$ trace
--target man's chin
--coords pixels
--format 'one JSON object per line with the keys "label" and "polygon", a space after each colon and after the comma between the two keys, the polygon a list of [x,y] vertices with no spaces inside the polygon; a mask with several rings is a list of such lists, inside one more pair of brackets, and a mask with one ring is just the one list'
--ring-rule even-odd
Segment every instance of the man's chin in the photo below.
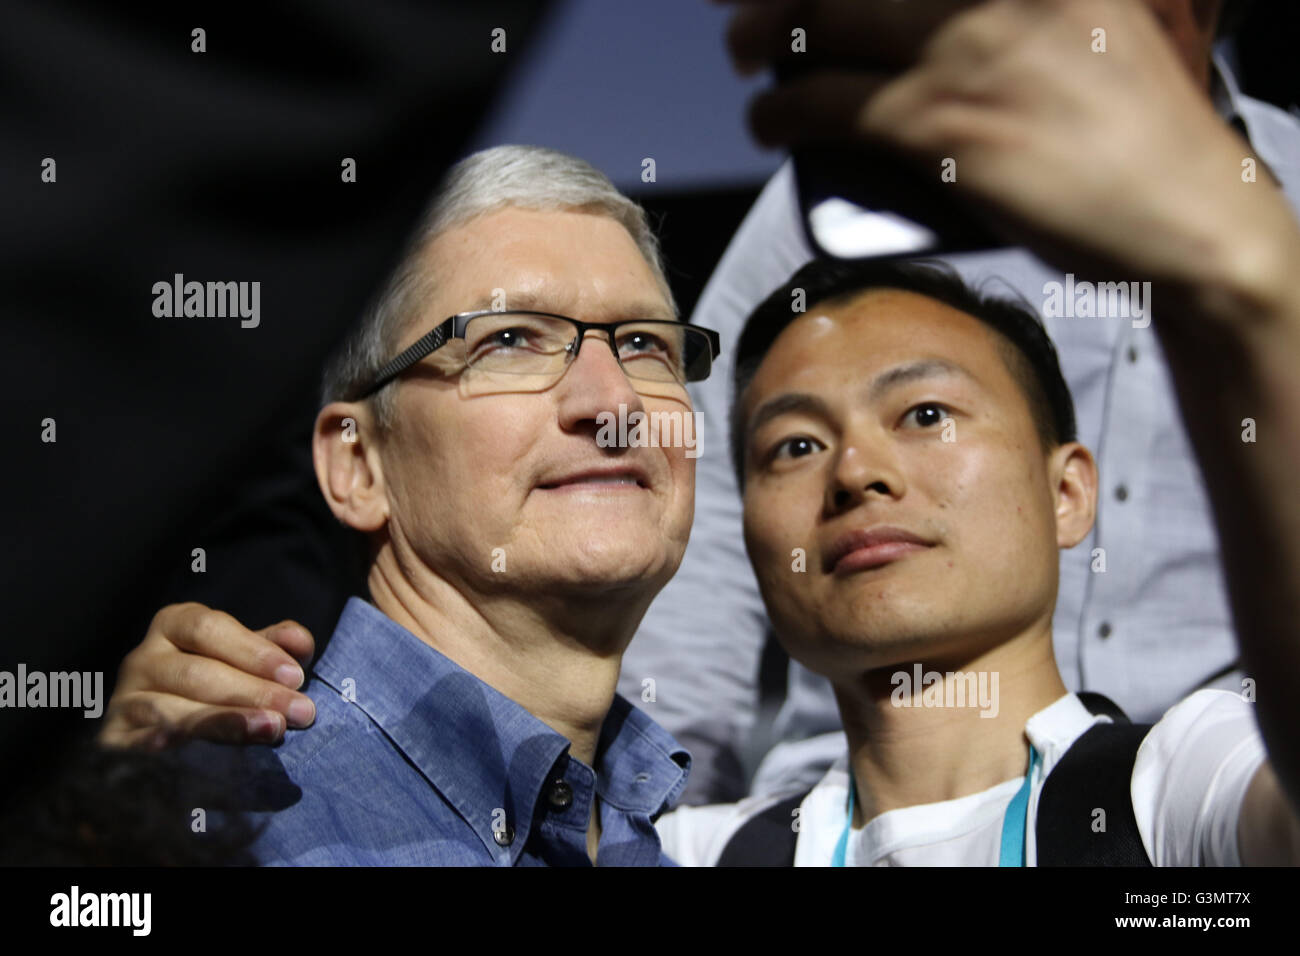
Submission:
{"label": "man's chin", "polygon": [[550,570],[558,579],[577,589],[590,588],[599,590],[613,588],[626,589],[633,592],[650,589],[656,592],[664,586],[671,577],[675,567],[669,568],[664,560],[652,560],[645,553],[616,555],[604,554],[597,555],[585,554],[575,555],[569,569],[554,567]]}
{"label": "man's chin", "polygon": [[594,547],[554,548],[529,560],[521,556],[518,563],[519,574],[503,576],[508,584],[513,577],[519,587],[540,593],[591,594],[607,594],[612,591],[625,592],[628,598],[646,592],[657,593],[671,577],[677,565],[666,556],[656,556],[631,546],[611,547],[602,545]]}
{"label": "man's chin", "polygon": [[783,646],[791,657],[811,670],[828,677],[856,674],[951,650],[961,639],[960,628],[951,627],[952,621],[932,608],[916,607],[904,601],[895,606],[877,601],[857,606],[841,604],[843,614],[825,616],[825,604],[790,612],[775,624]]}

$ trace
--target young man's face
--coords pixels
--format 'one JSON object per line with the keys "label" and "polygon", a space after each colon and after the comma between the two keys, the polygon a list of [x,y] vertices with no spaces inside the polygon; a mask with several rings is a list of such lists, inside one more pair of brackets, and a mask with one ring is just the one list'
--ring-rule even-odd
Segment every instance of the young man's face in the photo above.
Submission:
{"label": "young man's face", "polygon": [[[816,307],[790,324],[771,347],[743,399],[747,438],[744,514],[746,544],[774,625],[791,655],[834,680],[909,660],[959,658],[1037,625],[1049,628],[1057,586],[1057,548],[1077,544],[1091,527],[1096,480],[1072,481],[1092,460],[1075,444],[1044,452],[1025,396],[1009,369],[997,334],[973,317],[917,293],[877,289],[833,307]],[[801,571],[797,548],[807,555]]]}

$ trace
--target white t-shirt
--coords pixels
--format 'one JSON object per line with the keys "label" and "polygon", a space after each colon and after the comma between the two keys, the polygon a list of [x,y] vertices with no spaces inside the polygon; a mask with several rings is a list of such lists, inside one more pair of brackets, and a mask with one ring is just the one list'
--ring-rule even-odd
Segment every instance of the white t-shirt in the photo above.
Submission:
{"label": "white t-shirt", "polygon": [[[1238,866],[1237,823],[1244,794],[1266,755],[1250,704],[1232,692],[1202,689],[1168,710],[1143,740],[1136,757],[1130,791],[1138,829],[1149,858],[1158,866]],[[900,808],[879,815],[851,833],[845,862],[851,866],[996,866],[999,861],[1002,823],[1008,805],[1024,781],[1019,776],[978,793],[943,802]],[[684,807],[663,816],[657,824],[665,852],[683,866],[713,865],[741,825],[794,792],[786,791],[727,805]],[[1026,861],[1036,863],[1035,823],[1042,784],[1072,743],[1093,725],[1110,719],[1092,714],[1074,694],[1067,694],[1026,721],[1026,735],[1040,755],[1026,816]],[[795,866],[828,866],[845,824],[848,784],[847,755],[843,755],[800,804]]]}

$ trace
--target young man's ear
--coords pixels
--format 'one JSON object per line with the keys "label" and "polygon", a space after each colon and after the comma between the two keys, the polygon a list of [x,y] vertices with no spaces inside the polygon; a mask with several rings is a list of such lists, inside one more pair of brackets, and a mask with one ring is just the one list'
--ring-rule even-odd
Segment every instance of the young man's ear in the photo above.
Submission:
{"label": "young man's ear", "polygon": [[1085,446],[1077,442],[1070,442],[1059,447],[1050,454],[1049,471],[1055,495],[1058,548],[1072,548],[1087,537],[1095,521],[1098,481],[1097,467],[1092,454]]}
{"label": "young man's ear", "polygon": [[315,422],[312,448],[314,466],[320,488],[331,511],[345,525],[362,532],[371,532],[382,528],[388,520],[388,504],[375,435],[377,428],[369,408],[362,403],[334,402],[321,409]]}

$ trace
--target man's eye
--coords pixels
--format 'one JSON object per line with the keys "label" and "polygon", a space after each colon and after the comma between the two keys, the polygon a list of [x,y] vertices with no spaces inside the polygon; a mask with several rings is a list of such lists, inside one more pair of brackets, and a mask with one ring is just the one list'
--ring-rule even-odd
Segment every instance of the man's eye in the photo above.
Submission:
{"label": "man's eye", "polygon": [[543,338],[533,329],[516,326],[494,330],[478,339],[469,350],[470,361],[476,361],[490,354],[502,355],[521,350],[539,351]]}
{"label": "man's eye", "polygon": [[949,417],[950,412],[946,407],[936,403],[923,403],[908,410],[904,417],[904,421],[911,421],[923,428],[941,424],[945,418]]}
{"label": "man's eye", "polygon": [[620,355],[625,359],[630,358],[650,357],[665,360],[671,359],[675,351],[662,337],[645,332],[638,331],[620,337],[617,344]]}
{"label": "man's eye", "polygon": [[523,328],[516,327],[503,329],[493,332],[480,343],[479,348],[515,348],[528,346],[531,341],[531,331]]}
{"label": "man's eye", "polygon": [[770,455],[771,460],[775,460],[804,457],[826,447],[817,440],[806,436],[788,438],[775,446]]}

